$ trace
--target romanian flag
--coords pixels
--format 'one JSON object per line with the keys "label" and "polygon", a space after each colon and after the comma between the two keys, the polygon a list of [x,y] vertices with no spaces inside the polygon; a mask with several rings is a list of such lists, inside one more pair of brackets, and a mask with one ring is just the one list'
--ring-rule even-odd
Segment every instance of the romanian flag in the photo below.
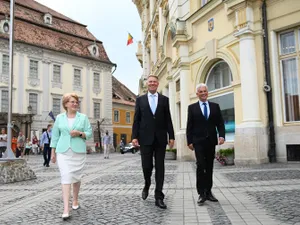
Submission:
{"label": "romanian flag", "polygon": [[133,43],[133,38],[129,32],[128,35],[127,46]]}

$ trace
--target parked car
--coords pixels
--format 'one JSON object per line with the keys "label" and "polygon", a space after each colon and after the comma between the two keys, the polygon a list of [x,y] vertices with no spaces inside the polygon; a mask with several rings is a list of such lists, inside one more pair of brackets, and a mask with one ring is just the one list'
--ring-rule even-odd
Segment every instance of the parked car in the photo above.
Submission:
{"label": "parked car", "polygon": [[133,154],[135,154],[138,150],[139,152],[139,147],[136,147],[132,145],[134,144],[130,143],[128,144],[127,144],[123,147],[120,148],[120,153],[122,154],[130,152]]}

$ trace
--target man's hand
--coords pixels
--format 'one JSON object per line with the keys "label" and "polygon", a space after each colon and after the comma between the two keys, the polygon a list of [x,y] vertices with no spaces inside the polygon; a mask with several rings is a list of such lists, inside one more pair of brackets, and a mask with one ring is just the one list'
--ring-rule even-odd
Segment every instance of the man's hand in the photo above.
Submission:
{"label": "man's hand", "polygon": [[224,142],[225,141],[223,137],[219,137],[219,145],[222,145]]}
{"label": "man's hand", "polygon": [[194,151],[194,149],[193,144],[189,144],[188,146],[190,150]]}
{"label": "man's hand", "polygon": [[169,142],[169,148],[172,149],[174,145],[174,139],[170,139]]}
{"label": "man's hand", "polygon": [[133,139],[132,142],[133,146],[138,147],[139,145],[138,139]]}

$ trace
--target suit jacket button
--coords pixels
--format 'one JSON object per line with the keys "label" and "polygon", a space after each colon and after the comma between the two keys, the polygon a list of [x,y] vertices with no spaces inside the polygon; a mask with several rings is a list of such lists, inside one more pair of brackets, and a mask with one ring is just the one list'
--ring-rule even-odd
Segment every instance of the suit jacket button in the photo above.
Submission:
{"label": "suit jacket button", "polygon": [[152,118],[155,119],[155,117]]}

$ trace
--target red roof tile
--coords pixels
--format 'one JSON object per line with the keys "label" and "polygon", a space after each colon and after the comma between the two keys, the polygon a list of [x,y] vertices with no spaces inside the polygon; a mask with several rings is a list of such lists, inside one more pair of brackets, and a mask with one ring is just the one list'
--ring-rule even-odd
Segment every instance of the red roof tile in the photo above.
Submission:
{"label": "red roof tile", "polygon": [[119,81],[113,76],[112,77],[112,81],[113,103],[125,104],[126,105],[135,106],[136,96],[133,92],[132,92],[123,84]]}
{"label": "red roof tile", "polygon": [[[99,51],[99,57],[96,58],[89,53],[88,46],[93,44],[96,39],[88,30],[85,25],[80,24],[59,13],[32,0],[18,0],[15,9],[15,40],[29,44],[69,54],[85,57],[89,57],[95,60],[111,63],[101,42],[97,40],[96,44],[97,44]],[[9,15],[9,2],[5,0],[0,0],[0,19],[4,19],[4,15]],[[52,18],[52,26],[45,25],[43,17],[45,12],[49,12],[53,16],[57,16]],[[8,38],[8,35],[0,33],[0,37]],[[34,10],[27,8],[31,6]],[[22,5],[27,7],[20,6]]]}

